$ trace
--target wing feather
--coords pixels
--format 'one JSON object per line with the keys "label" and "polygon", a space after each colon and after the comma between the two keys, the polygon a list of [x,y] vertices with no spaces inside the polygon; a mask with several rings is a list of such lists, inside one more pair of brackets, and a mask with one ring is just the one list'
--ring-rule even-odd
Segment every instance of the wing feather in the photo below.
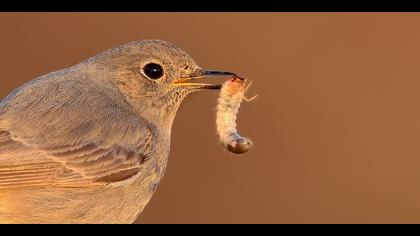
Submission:
{"label": "wing feather", "polygon": [[140,173],[144,167],[143,163],[155,152],[156,127],[132,111],[123,98],[118,92],[105,86],[92,86],[93,81],[86,78],[69,78],[64,70],[60,75],[56,74],[48,75],[19,88],[0,103],[0,187],[14,187],[40,185],[53,185],[74,186],[112,183],[128,179]]}
{"label": "wing feather", "polygon": [[118,146],[107,148],[102,147],[92,143],[88,144],[53,148],[46,150],[38,149],[31,147],[27,147],[23,144],[13,140],[9,135],[9,139],[5,139],[5,132],[2,132],[0,146],[0,187],[14,187],[40,185],[59,185],[68,186],[72,185],[97,184],[121,181],[132,177],[139,173],[142,169],[142,165],[146,158],[145,154],[134,150],[130,151]]}

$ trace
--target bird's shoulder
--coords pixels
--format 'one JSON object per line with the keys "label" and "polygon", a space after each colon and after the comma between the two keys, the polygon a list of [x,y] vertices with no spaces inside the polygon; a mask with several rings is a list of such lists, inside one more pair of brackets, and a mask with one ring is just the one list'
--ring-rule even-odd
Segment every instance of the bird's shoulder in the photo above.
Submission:
{"label": "bird's shoulder", "polygon": [[153,156],[156,151],[159,137],[158,127],[131,110],[118,93],[107,87],[99,86],[88,78],[77,77],[73,78],[56,74],[56,76],[47,75],[19,88],[0,103],[0,186],[13,186],[51,184],[68,186],[77,185],[113,183],[132,178],[140,173],[144,167],[143,163]]}

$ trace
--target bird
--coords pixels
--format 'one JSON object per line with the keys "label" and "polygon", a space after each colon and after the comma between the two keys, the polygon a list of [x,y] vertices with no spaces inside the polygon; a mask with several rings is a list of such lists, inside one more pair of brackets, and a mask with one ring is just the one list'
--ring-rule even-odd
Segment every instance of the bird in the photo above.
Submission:
{"label": "bird", "polygon": [[169,157],[172,125],[177,112],[183,100],[190,94],[207,90],[220,90],[221,83],[204,83],[202,78],[233,76],[233,72],[203,69],[194,61],[188,53],[174,44],[162,40],[153,39],[135,41],[108,49],[73,66],[40,76],[16,89],[0,101],[0,224],[129,224],[134,222],[150,200],[164,175]]}

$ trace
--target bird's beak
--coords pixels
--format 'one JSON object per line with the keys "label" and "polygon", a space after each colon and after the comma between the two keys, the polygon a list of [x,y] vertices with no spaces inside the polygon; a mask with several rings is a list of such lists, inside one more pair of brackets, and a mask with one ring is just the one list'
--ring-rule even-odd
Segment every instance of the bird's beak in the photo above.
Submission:
{"label": "bird's beak", "polygon": [[200,69],[189,75],[183,77],[174,81],[174,85],[177,86],[185,86],[189,87],[193,89],[214,89],[218,90],[222,87],[222,83],[216,84],[200,83],[201,78],[212,77],[221,77],[232,76],[236,76],[236,74],[231,72],[222,71],[206,70]]}

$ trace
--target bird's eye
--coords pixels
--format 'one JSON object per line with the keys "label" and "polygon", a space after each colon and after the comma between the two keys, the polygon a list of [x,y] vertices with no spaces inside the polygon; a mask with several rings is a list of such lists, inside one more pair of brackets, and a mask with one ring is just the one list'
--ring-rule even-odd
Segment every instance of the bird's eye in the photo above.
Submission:
{"label": "bird's eye", "polygon": [[164,71],[161,65],[154,63],[148,63],[150,64],[146,64],[143,68],[144,74],[151,79],[156,80],[162,77],[164,73]]}

